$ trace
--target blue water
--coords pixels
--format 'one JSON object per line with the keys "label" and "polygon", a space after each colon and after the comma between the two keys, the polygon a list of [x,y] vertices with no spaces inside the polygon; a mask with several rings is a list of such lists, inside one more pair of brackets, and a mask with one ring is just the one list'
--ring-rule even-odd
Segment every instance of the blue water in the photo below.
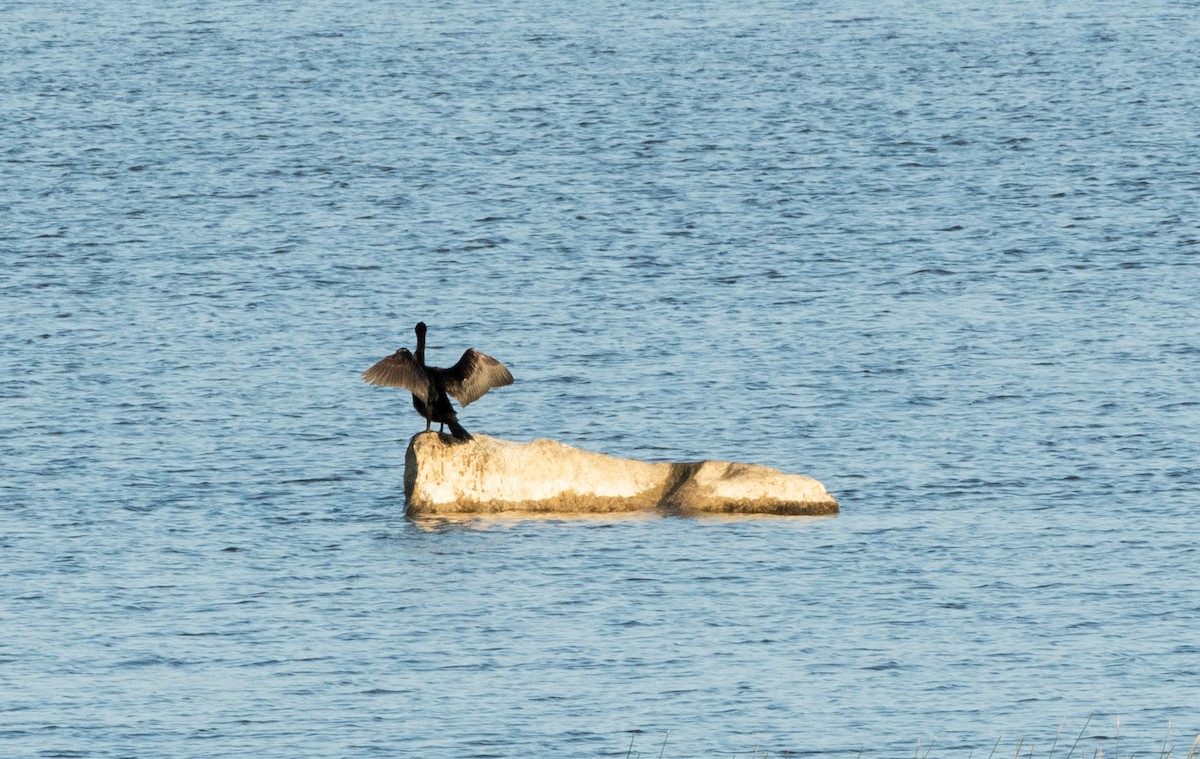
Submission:
{"label": "blue water", "polygon": [[[1200,318],[1200,79],[1200,14],[1195,2],[679,2],[271,2],[0,2],[0,756],[589,757],[633,754],[702,757],[760,752],[864,757],[977,755],[1022,744],[1044,757],[1059,725],[1093,752],[1159,754],[1165,732],[1180,757],[1200,730]],[[404,392],[362,385],[358,372],[404,344],[418,319],[430,323],[431,360],[446,365],[471,345],[505,362],[518,379],[463,412],[467,429],[519,441],[545,436],[593,450],[653,460],[731,459],[817,476],[842,503],[837,518],[520,520],[417,524],[403,518],[403,447],[422,425]]]}

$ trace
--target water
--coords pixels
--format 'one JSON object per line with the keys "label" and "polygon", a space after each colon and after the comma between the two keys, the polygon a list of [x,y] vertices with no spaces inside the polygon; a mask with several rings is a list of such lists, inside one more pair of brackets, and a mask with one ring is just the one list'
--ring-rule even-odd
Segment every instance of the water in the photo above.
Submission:
{"label": "water", "polygon": [[[1200,588],[1195,526],[1200,487],[1200,325],[1198,17],[1194,3],[803,3],[562,3],[170,2],[148,7],[105,1],[0,5],[0,576],[0,754],[8,756],[625,756],[633,729],[634,752],[683,758],[746,753],[909,756],[918,739],[944,757],[1011,749],[1022,735],[1043,757],[1060,722],[1092,751],[1157,753],[1169,722],[1177,756],[1200,730]],[[545,436],[601,452],[659,460],[722,458],[762,463],[820,478],[844,506],[836,519],[614,519],[413,524],[402,517],[402,453],[420,423],[404,393],[362,385],[357,373],[403,344],[419,318],[430,323],[433,360],[447,364],[470,345],[502,359],[518,378],[463,413],[466,428],[520,441]]]}

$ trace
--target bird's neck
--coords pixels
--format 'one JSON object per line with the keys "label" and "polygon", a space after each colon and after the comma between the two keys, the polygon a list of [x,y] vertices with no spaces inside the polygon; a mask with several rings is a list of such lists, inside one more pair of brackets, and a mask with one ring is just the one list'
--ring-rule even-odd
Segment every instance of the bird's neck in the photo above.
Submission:
{"label": "bird's neck", "polygon": [[423,367],[425,366],[425,337],[424,333],[417,332],[417,345],[415,353],[415,358],[418,364]]}

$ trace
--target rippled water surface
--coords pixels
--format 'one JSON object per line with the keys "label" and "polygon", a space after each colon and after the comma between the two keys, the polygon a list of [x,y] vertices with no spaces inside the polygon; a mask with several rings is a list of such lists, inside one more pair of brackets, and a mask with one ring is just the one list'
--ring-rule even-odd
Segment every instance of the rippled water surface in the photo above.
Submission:
{"label": "rippled water surface", "polygon": [[[1200,729],[1200,319],[1200,84],[1200,10],[1194,2],[624,2],[65,3],[0,1],[0,751],[3,756],[269,756],[588,757],[631,752],[682,758],[747,753],[900,756],[933,742],[936,755],[985,755],[996,739],[1047,747],[1059,723],[1112,753],[1157,753],[1168,722],[1180,757]],[[466,428],[519,441],[545,436],[606,453],[656,460],[729,459],[762,463],[820,478],[843,505],[837,518],[521,520],[417,524],[403,518],[402,450],[421,425],[404,392],[363,386],[358,372],[411,339],[418,318],[430,323],[433,361],[450,364],[469,345],[502,359],[518,379],[463,413]]]}

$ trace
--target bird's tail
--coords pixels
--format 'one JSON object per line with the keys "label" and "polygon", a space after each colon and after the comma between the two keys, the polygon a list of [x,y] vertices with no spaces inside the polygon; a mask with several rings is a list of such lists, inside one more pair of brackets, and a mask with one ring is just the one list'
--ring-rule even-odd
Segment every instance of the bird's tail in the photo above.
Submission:
{"label": "bird's tail", "polygon": [[455,420],[449,420],[446,423],[450,430],[453,437],[458,440],[463,441],[468,441],[472,440],[472,436]]}

